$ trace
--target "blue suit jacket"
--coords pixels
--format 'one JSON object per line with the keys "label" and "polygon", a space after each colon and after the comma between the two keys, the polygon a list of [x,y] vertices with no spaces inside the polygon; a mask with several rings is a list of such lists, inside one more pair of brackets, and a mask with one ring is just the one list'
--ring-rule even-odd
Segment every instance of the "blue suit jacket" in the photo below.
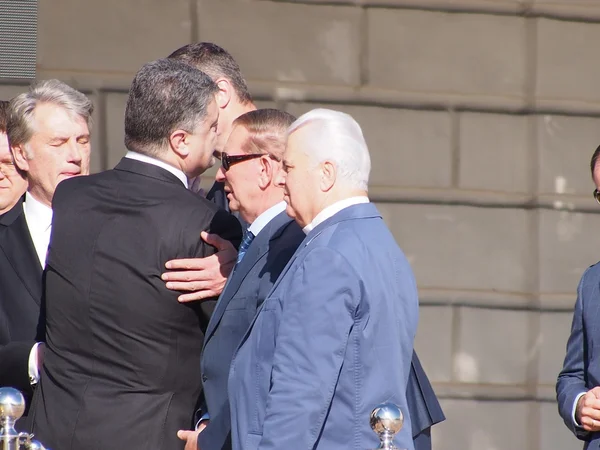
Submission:
{"label": "blue suit jacket", "polygon": [[361,450],[378,447],[379,440],[369,427],[369,414],[377,404],[388,401],[398,404],[405,415],[404,427],[394,439],[398,447],[410,450],[414,449],[406,398],[406,389],[418,319],[418,302],[416,286],[410,266],[373,204],[359,204],[345,209],[319,225],[309,233],[276,282],[272,291],[261,306],[232,363],[228,383],[232,416],[232,441],[234,450],[326,449]]}
{"label": "blue suit jacket", "polygon": [[215,308],[207,329],[201,366],[204,390],[204,412],[208,411],[210,416],[209,426],[199,435],[198,445],[201,450],[219,449],[230,446],[230,442],[227,438],[231,428],[229,404],[227,390],[227,379],[232,358],[235,351],[261,303],[266,297],[281,272],[305,236],[299,226],[283,212],[273,219],[258,233],[241,262],[237,265],[222,293]]}
{"label": "blue suit jacket", "polygon": [[573,406],[576,398],[579,394],[600,385],[600,264],[596,264],[585,271],[579,284],[570,337],[567,344],[567,349],[562,371],[559,374],[556,387],[559,412],[568,427],[578,438],[588,442],[586,449],[591,450],[600,449],[600,433],[589,433],[575,426],[572,417]]}

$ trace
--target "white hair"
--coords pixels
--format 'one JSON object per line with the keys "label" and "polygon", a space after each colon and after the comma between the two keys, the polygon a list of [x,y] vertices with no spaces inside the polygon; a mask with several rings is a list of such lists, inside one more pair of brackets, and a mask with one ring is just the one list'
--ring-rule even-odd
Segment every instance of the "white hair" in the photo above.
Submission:
{"label": "white hair", "polygon": [[367,190],[371,165],[369,151],[360,126],[350,115],[337,111],[319,108],[310,111],[299,117],[288,129],[288,137],[293,133],[301,128],[305,130],[305,134],[301,148],[316,164],[329,160],[335,164],[338,176],[341,181],[356,189]]}

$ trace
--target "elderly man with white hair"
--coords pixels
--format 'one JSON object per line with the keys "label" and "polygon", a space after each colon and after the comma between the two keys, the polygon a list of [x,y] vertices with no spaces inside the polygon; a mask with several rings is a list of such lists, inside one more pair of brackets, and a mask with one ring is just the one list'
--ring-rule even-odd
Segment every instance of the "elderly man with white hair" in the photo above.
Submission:
{"label": "elderly man with white hair", "polygon": [[283,162],[284,172],[277,181],[284,189],[287,211],[305,231],[306,237],[273,286],[242,341],[230,368],[229,388],[232,416],[232,441],[234,450],[352,449],[361,450],[378,447],[379,441],[369,426],[369,414],[376,405],[385,402],[397,403],[405,415],[404,426],[395,439],[396,446],[409,450],[414,449],[406,397],[406,389],[418,319],[417,289],[410,266],[376,208],[366,196],[371,159],[360,127],[349,114],[318,108],[302,116],[290,126]]}

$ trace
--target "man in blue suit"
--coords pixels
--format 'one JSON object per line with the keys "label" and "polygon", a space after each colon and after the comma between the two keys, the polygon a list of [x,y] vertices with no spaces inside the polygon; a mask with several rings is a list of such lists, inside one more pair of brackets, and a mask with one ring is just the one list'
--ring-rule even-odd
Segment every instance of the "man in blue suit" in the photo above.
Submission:
{"label": "man in blue suit", "polygon": [[[600,264],[596,264],[586,270],[579,283],[570,336],[567,345],[563,368],[558,377],[556,388],[559,412],[568,428],[580,439],[586,442],[584,448],[588,450],[600,450],[600,358],[597,350],[600,337],[600,326],[598,322],[600,315]],[[591,165],[592,178],[596,186],[594,197],[600,204],[600,166],[598,162],[600,155],[600,147],[598,147],[592,156]]]}
{"label": "man in blue suit", "polygon": [[223,153],[219,154],[222,164],[216,176],[217,182],[222,182],[229,201],[231,210],[239,212],[241,217],[250,225],[245,234],[235,266],[211,317],[206,333],[202,361],[202,379],[204,390],[204,403],[198,415],[208,419],[208,427],[199,426],[197,432],[179,431],[179,437],[187,441],[186,450],[197,447],[205,450],[231,448],[230,431],[230,414],[227,390],[227,378],[232,357],[254,315],[282,270],[305,236],[303,232],[285,212],[286,205],[283,199],[283,190],[275,184],[275,179],[283,168],[281,162],[286,142],[286,131],[295,119],[291,114],[273,109],[250,111],[236,119]]}
{"label": "man in blue suit", "polygon": [[302,116],[290,127],[279,184],[284,188],[287,213],[302,227],[306,237],[261,305],[231,364],[228,384],[231,409],[233,450],[322,448],[362,450],[378,446],[378,438],[369,427],[369,413],[381,402],[395,402],[405,414],[404,427],[396,437],[396,445],[407,450],[414,449],[406,393],[418,317],[418,299],[415,281],[409,264],[375,207],[366,196],[370,167],[370,156],[359,125],[347,114],[318,108]]}

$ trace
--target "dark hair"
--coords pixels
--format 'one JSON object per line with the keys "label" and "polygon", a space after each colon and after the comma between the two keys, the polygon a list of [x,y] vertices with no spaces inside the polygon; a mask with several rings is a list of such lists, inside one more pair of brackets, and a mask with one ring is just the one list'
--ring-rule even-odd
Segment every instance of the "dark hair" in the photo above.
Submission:
{"label": "dark hair", "polygon": [[297,119],[292,115],[283,111],[275,109],[258,109],[246,113],[240,116],[233,122],[233,126],[242,126],[248,131],[249,135],[243,146],[243,150],[248,153],[268,153],[274,157],[279,161],[282,159],[286,144],[287,136],[287,129]]}
{"label": "dark hair", "polygon": [[193,132],[197,124],[207,115],[207,108],[219,88],[207,75],[187,64],[175,60],[161,59],[146,64],[138,71],[131,85],[125,113],[125,145],[127,149],[154,156],[158,156],[159,149],[167,144],[170,134],[177,129]]}
{"label": "dark hair", "polygon": [[597,164],[598,160],[600,157],[600,146],[598,146],[594,152],[591,159],[591,163],[590,165],[591,169],[592,177],[594,176],[594,171]]}
{"label": "dark hair", "polygon": [[215,44],[207,42],[201,42],[186,45],[176,50],[167,57],[171,59],[176,59],[185,62],[206,73],[214,80],[223,77],[229,80],[233,87],[241,103],[245,104],[252,103],[252,98],[250,94],[245,80],[237,63],[229,52]]}
{"label": "dark hair", "polygon": [[9,101],[0,100],[0,133],[5,133],[5,135],[7,131],[8,111]]}

